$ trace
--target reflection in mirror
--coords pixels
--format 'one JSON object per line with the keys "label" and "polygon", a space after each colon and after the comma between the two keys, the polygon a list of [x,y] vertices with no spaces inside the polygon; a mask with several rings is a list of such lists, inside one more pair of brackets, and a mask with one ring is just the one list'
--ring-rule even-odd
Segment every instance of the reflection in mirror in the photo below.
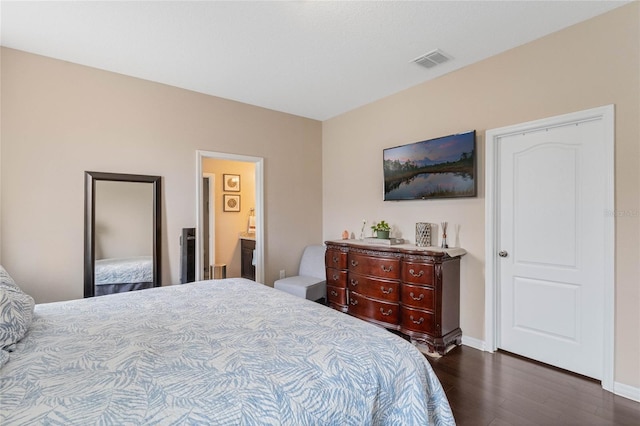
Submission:
{"label": "reflection in mirror", "polygon": [[94,283],[96,296],[107,294],[148,288],[153,286],[153,269],[152,264],[153,242],[153,186],[147,183],[133,182],[97,181],[94,194],[95,206],[94,221],[94,242],[95,246]]}
{"label": "reflection in mirror", "polygon": [[89,297],[142,289],[160,286],[159,267],[159,251],[160,235],[159,230],[160,178],[155,176],[86,172],[85,189],[85,297]]}

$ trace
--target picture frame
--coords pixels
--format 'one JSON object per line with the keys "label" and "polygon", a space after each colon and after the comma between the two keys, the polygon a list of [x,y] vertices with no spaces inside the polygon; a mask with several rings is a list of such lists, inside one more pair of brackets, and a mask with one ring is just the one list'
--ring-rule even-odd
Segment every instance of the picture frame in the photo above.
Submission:
{"label": "picture frame", "polygon": [[230,194],[224,194],[223,199],[223,212],[240,212],[240,195]]}
{"label": "picture frame", "polygon": [[452,198],[477,197],[476,131],[472,130],[465,132],[384,149],[383,154],[384,201],[421,200]]}
{"label": "picture frame", "polygon": [[240,175],[234,174],[223,174],[223,179],[224,183],[223,190],[229,192],[240,192]]}

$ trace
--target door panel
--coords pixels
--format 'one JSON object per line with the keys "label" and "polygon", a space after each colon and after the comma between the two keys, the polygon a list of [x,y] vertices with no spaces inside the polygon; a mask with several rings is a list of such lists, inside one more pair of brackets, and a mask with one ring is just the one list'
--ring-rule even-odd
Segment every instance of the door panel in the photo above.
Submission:
{"label": "door panel", "polygon": [[579,323],[579,286],[555,282],[514,277],[513,284],[513,300],[514,310],[512,327],[523,332],[536,333],[554,339],[563,339],[574,342],[578,340],[577,331]]}
{"label": "door panel", "polygon": [[514,197],[513,203],[514,227],[514,255],[517,255],[516,262],[520,264],[534,264],[550,266],[564,266],[575,267],[576,257],[576,200],[578,149],[574,146],[558,143],[543,143],[545,144],[513,153]]}

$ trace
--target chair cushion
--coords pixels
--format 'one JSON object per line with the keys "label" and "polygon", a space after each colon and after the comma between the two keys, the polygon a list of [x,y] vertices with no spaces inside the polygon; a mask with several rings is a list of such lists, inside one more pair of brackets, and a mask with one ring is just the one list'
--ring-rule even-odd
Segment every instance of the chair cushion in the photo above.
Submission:
{"label": "chair cushion", "polygon": [[303,276],[316,277],[316,280],[320,279],[321,280],[325,279],[326,275],[325,266],[325,246],[321,245],[310,245],[305,248],[301,260],[299,268],[299,274],[297,275]]}
{"label": "chair cushion", "polygon": [[274,288],[281,290],[293,295],[315,301],[326,297],[326,280],[308,276],[294,276],[281,279],[274,282]]}

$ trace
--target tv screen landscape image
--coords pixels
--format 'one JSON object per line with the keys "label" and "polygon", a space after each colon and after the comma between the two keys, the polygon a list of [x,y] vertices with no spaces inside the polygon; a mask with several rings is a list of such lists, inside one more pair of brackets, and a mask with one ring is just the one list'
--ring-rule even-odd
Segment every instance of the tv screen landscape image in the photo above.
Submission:
{"label": "tv screen landscape image", "polygon": [[383,150],[384,200],[389,201],[467,197],[475,197],[477,193],[476,170],[476,146],[475,130],[466,132],[422,141],[386,149]]}

